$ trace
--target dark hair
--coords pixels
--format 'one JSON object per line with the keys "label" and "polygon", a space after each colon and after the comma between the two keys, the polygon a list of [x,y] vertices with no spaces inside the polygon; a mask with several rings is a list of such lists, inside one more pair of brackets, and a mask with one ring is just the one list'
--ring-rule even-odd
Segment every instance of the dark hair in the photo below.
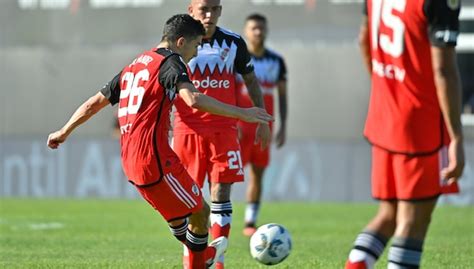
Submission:
{"label": "dark hair", "polygon": [[259,13],[253,13],[249,15],[248,15],[246,19],[246,21],[250,21],[250,20],[263,22],[264,23],[266,24],[267,22],[267,20],[265,16]]}
{"label": "dark hair", "polygon": [[174,42],[181,37],[188,39],[193,39],[200,35],[205,35],[205,30],[203,26],[200,21],[196,20],[187,14],[177,14],[168,19],[165,24],[163,31],[163,35],[162,40],[165,40],[169,42]]}

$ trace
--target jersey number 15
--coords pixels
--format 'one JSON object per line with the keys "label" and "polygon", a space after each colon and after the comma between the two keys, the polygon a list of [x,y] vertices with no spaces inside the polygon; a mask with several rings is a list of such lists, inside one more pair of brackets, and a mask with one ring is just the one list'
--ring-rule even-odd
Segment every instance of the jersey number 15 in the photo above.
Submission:
{"label": "jersey number 15", "polygon": [[[372,0],[371,32],[372,48],[377,50],[379,45],[383,52],[395,57],[401,56],[404,50],[404,42],[405,24],[399,17],[393,14],[394,9],[395,10],[403,14],[406,6],[406,0]],[[392,30],[392,35],[391,38],[388,34],[380,33],[380,22],[382,21],[384,25]]]}

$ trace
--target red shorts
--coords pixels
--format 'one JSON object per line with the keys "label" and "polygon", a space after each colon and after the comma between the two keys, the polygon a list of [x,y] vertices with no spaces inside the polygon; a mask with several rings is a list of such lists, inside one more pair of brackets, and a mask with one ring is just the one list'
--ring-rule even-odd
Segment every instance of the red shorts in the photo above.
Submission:
{"label": "red shorts", "polygon": [[374,198],[382,200],[421,200],[435,198],[449,189],[442,185],[442,181],[440,177],[440,172],[443,165],[443,156],[442,151],[431,155],[414,156],[392,153],[373,145],[372,150],[372,193]]}
{"label": "red shorts", "polygon": [[239,124],[241,132],[240,137],[240,142],[242,154],[242,160],[244,166],[250,163],[259,168],[264,168],[268,166],[270,159],[270,146],[262,150],[260,144],[254,144],[255,138],[256,127],[250,128],[245,124]]}
{"label": "red shorts", "polygon": [[169,171],[174,171],[166,174],[159,183],[146,187],[136,187],[144,199],[162,215],[168,222],[174,220],[184,218],[201,209],[203,205],[202,202],[202,194],[199,187],[195,183],[181,164],[177,164],[175,168]]}
{"label": "red shorts", "polygon": [[206,174],[207,174],[210,182],[225,183],[243,182],[244,176],[239,143],[236,130],[205,132],[198,134],[185,134],[175,133],[173,139],[173,148],[176,153],[191,176],[200,187],[203,187]]}

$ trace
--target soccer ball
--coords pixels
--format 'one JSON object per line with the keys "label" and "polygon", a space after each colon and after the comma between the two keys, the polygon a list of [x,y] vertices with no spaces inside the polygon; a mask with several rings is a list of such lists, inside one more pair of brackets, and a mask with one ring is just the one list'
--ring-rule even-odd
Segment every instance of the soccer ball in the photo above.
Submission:
{"label": "soccer ball", "polygon": [[279,263],[286,259],[290,253],[292,246],[291,237],[288,231],[282,225],[271,223],[260,226],[257,230],[252,236],[250,240],[250,248],[251,256],[259,262],[263,264],[270,265],[274,265]]}

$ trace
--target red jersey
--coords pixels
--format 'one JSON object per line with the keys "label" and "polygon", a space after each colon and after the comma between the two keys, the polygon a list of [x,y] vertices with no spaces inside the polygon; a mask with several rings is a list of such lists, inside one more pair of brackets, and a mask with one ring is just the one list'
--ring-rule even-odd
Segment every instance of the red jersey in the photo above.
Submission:
{"label": "red jersey", "polygon": [[[260,88],[261,88],[266,110],[270,115],[274,115],[274,92],[277,86],[280,81],[286,81],[287,72],[285,63],[282,57],[272,50],[265,49],[264,54],[259,57],[251,54],[256,76],[259,82]],[[246,108],[254,106],[251,100],[242,77],[239,74],[236,79],[238,91],[238,101],[237,99],[238,106]],[[257,124],[239,121],[239,125],[254,126],[256,127]]]}
{"label": "red jersey", "polygon": [[[242,74],[247,74],[253,71],[253,65],[245,43],[240,36],[224,29],[217,27],[216,31],[211,39],[204,40],[198,48],[197,56],[192,59],[189,63],[191,78],[195,87],[201,92],[227,104],[236,105],[236,89],[235,72]],[[194,133],[206,131],[214,131],[217,129],[224,129],[235,128],[237,120],[230,118],[199,111],[186,105],[182,99],[177,98],[174,128],[174,132],[181,133]]]}
{"label": "red jersey", "polygon": [[390,151],[409,154],[426,154],[436,152],[447,140],[446,133],[438,100],[433,75],[430,46],[455,46],[458,30],[459,1],[435,0],[367,0],[366,6],[368,21],[372,66],[370,103],[364,133],[370,142],[375,145]]}
{"label": "red jersey", "polygon": [[167,171],[180,161],[169,145],[168,135],[170,126],[170,111],[176,95],[176,83],[189,81],[186,66],[180,57],[169,50],[161,48],[145,52],[138,57],[100,91],[108,98],[112,105],[119,102],[118,117],[121,133],[121,154],[124,171],[128,179],[137,186],[147,186],[159,182],[164,175],[172,171]]}

